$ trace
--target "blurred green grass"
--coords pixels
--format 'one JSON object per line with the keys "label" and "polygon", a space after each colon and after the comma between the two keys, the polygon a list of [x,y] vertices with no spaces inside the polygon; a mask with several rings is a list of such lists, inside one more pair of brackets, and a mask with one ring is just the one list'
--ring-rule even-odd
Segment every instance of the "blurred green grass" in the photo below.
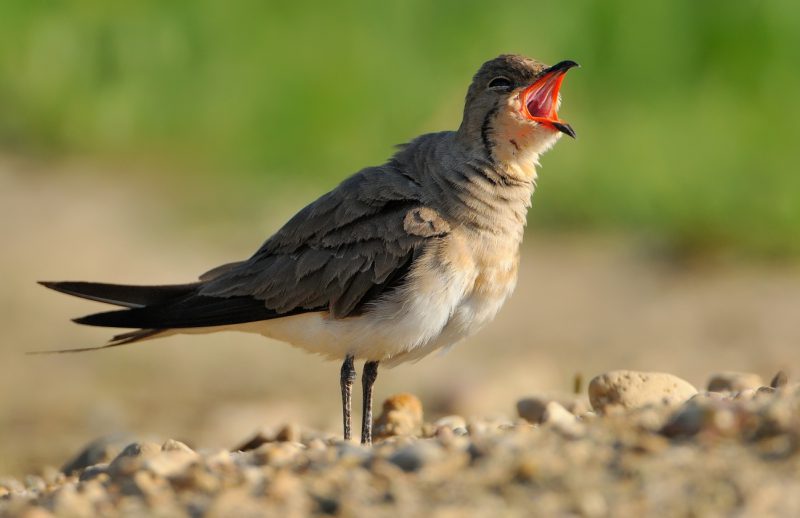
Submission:
{"label": "blurred green grass", "polygon": [[551,63],[568,57],[584,65],[565,81],[562,115],[578,130],[579,141],[562,143],[545,158],[531,220],[539,228],[630,232],[685,252],[725,250],[763,257],[792,257],[800,254],[800,173],[797,169],[800,108],[800,4],[786,0],[627,2],[620,0],[557,2],[404,1],[327,3],[190,0],[43,2],[15,0],[0,3],[0,152],[53,160],[87,156],[111,165],[140,159],[154,165],[151,182],[191,183],[193,189],[213,194],[223,183],[239,204],[273,197],[276,184],[322,190],[363,166],[383,162],[393,146],[423,132],[456,128],[469,78],[482,61],[503,52],[521,52]]}

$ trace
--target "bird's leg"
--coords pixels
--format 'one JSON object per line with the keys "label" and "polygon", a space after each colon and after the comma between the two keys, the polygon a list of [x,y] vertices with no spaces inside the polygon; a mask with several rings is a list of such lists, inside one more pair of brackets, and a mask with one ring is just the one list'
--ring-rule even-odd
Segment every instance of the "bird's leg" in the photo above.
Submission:
{"label": "bird's leg", "polygon": [[352,388],[356,375],[356,371],[354,365],[354,357],[351,355],[347,355],[342,365],[340,379],[342,401],[344,440],[350,440],[351,436],[351,418],[352,396]]}
{"label": "bird's leg", "polygon": [[372,444],[372,389],[377,375],[379,361],[367,361],[364,366],[362,377],[363,403],[361,444]]}

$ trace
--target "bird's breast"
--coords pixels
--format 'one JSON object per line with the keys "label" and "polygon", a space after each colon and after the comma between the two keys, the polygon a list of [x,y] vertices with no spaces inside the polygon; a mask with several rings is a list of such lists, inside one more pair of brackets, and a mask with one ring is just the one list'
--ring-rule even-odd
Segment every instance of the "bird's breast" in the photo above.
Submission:
{"label": "bird's breast", "polygon": [[357,358],[384,362],[390,365],[418,359],[440,348],[449,346],[475,332],[492,319],[514,289],[518,266],[518,241],[498,239],[494,236],[474,234],[456,228],[452,233],[433,243],[417,258],[405,284],[378,300],[362,315],[340,319],[333,319],[325,312],[298,315],[264,322],[259,329],[260,333],[332,358],[341,358],[350,353]]}
{"label": "bird's breast", "polygon": [[465,336],[473,333],[493,318],[514,290],[517,280],[519,261],[519,241],[509,237],[481,234],[466,234],[459,238],[458,252],[462,255],[462,262],[468,263],[471,270],[469,277],[471,281],[468,285],[463,297],[454,309],[453,316],[445,331],[459,333]]}

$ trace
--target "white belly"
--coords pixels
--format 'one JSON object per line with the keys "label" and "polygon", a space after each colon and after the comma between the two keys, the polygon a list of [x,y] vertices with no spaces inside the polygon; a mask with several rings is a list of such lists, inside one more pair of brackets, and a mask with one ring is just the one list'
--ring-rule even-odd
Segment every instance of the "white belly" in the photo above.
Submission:
{"label": "white belly", "polygon": [[518,261],[517,245],[511,250],[499,250],[495,242],[480,246],[451,239],[447,248],[431,251],[420,258],[410,274],[406,285],[377,301],[361,315],[342,319],[331,319],[326,312],[318,312],[247,324],[239,328],[244,331],[256,332],[332,359],[342,359],[348,354],[364,360],[380,361],[389,366],[418,359],[440,348],[449,346],[474,333],[494,317],[515,287]]}

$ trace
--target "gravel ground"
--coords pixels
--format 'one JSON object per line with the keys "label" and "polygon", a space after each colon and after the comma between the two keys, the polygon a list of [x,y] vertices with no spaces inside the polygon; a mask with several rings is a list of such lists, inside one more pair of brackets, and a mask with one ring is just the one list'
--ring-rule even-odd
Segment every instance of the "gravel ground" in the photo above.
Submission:
{"label": "gravel ground", "polygon": [[179,441],[139,442],[124,438],[105,438],[89,444],[60,470],[50,468],[21,480],[0,480],[0,516],[302,516],[306,515],[433,516],[529,516],[533,515],[632,516],[800,515],[800,413],[800,384],[790,383],[782,372],[767,385],[755,374],[722,372],[710,377],[707,391],[699,391],[680,378],[664,373],[613,371],[595,377],[580,395],[532,396],[517,401],[518,416],[501,419],[468,419],[454,415],[426,423],[419,400],[411,394],[398,394],[384,401],[383,414],[376,419],[377,442],[370,448],[290,424],[274,430],[262,430],[230,450],[194,450]]}

